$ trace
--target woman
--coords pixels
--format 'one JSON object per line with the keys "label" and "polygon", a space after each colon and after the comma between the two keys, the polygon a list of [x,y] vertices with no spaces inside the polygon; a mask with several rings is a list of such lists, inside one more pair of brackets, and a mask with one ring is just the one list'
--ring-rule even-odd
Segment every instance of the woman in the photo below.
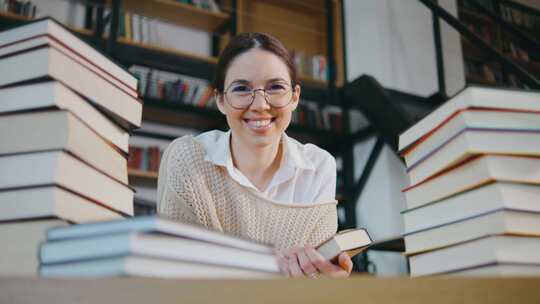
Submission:
{"label": "woman", "polygon": [[300,99],[300,92],[295,67],[286,49],[278,40],[265,34],[239,34],[233,38],[222,53],[218,63],[214,85],[218,110],[225,115],[230,132],[210,131],[195,137],[185,136],[174,141],[164,153],[160,167],[158,187],[158,213],[176,220],[203,225],[209,228],[275,245],[278,250],[276,254],[283,273],[295,277],[302,276],[317,277],[323,275],[334,277],[348,276],[352,268],[352,261],[345,253],[341,254],[336,265],[324,260],[313,247],[335,234],[337,227],[336,203],[335,199],[336,177],[335,159],[327,152],[311,144],[304,145],[288,137],[285,133]]}

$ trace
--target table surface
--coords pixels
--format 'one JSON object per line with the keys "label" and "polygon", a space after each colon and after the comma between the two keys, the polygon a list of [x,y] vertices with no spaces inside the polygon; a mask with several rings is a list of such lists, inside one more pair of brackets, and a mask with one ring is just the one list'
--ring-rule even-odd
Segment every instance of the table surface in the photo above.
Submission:
{"label": "table surface", "polygon": [[148,303],[152,304],[165,303],[296,303],[338,303],[353,302],[365,304],[372,303],[395,303],[404,304],[435,303],[439,304],[450,303],[540,303],[540,278],[484,278],[480,279],[462,278],[379,278],[359,275],[344,279],[332,279],[322,278],[318,280],[298,279],[244,280],[183,280],[136,278],[72,279],[51,279],[24,277],[0,277],[0,303],[38,303],[42,304],[81,303]]}

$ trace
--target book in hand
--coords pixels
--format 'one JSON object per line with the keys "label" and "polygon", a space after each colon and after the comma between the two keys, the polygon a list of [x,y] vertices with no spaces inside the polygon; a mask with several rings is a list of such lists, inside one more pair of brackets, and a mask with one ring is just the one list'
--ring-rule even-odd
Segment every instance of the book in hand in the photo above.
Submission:
{"label": "book in hand", "polygon": [[350,229],[341,231],[317,247],[317,251],[326,259],[333,262],[342,252],[346,252],[351,258],[364,250],[373,243],[368,233],[365,229],[361,228],[359,229]]}

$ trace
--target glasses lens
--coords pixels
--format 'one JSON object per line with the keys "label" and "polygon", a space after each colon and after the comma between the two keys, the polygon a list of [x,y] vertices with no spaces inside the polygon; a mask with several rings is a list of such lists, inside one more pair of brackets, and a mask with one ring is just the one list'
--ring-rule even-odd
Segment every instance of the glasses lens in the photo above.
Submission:
{"label": "glasses lens", "polygon": [[290,101],[291,97],[289,93],[291,92],[290,86],[284,83],[274,83],[265,88],[267,100],[271,106],[276,107],[283,107],[287,105]]}
{"label": "glasses lens", "polygon": [[244,108],[248,107],[251,103],[252,95],[252,89],[245,85],[232,85],[226,93],[226,97],[228,101],[233,107],[238,108]]}

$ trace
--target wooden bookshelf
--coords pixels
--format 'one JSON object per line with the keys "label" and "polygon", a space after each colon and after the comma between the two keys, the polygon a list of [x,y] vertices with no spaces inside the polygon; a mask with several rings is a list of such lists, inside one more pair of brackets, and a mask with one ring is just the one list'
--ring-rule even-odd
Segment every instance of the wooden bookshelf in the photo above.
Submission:
{"label": "wooden bookshelf", "polygon": [[128,171],[128,175],[129,183],[132,184],[144,184],[157,185],[158,173],[159,172],[154,172],[135,169],[129,168]]}
{"label": "wooden bookshelf", "polygon": [[145,49],[151,51],[166,53],[173,55],[200,61],[205,61],[211,64],[217,64],[218,59],[216,57],[200,55],[187,52],[175,49],[167,48],[155,45],[148,44],[120,37],[118,40],[119,43]]}
{"label": "wooden bookshelf", "polygon": [[129,169],[128,171],[128,175],[134,177],[150,179],[157,179],[158,177],[158,172],[148,171],[141,170],[135,169]]}
{"label": "wooden bookshelf", "polygon": [[230,15],[223,12],[214,12],[191,5],[169,0],[147,0],[143,1],[137,0],[122,0],[122,9],[128,12],[143,16],[157,19],[178,25],[190,27],[210,32],[216,31],[219,27],[230,19]]}
{"label": "wooden bookshelf", "polygon": [[[237,32],[263,32],[274,36],[290,49],[309,56],[318,55],[328,56],[327,39],[328,38],[325,0],[297,0],[293,1],[277,0],[237,0]],[[337,86],[342,86],[344,82],[344,69],[342,25],[341,0],[333,0],[333,24],[334,31],[332,44],[334,49],[336,69],[335,73]],[[304,81],[317,86],[327,86],[327,82],[306,77],[301,77]],[[223,7],[230,7],[230,1],[223,0]],[[223,40],[222,45],[226,43],[226,39]]]}
{"label": "wooden bookshelf", "polygon": [[468,9],[463,8],[459,8],[458,12],[462,18],[472,22],[493,23],[493,22],[489,17]]}
{"label": "wooden bookshelf", "polygon": [[0,18],[11,19],[9,20],[18,21],[30,21],[33,19],[30,17],[28,17],[17,14],[11,12],[5,11],[0,11]]}

